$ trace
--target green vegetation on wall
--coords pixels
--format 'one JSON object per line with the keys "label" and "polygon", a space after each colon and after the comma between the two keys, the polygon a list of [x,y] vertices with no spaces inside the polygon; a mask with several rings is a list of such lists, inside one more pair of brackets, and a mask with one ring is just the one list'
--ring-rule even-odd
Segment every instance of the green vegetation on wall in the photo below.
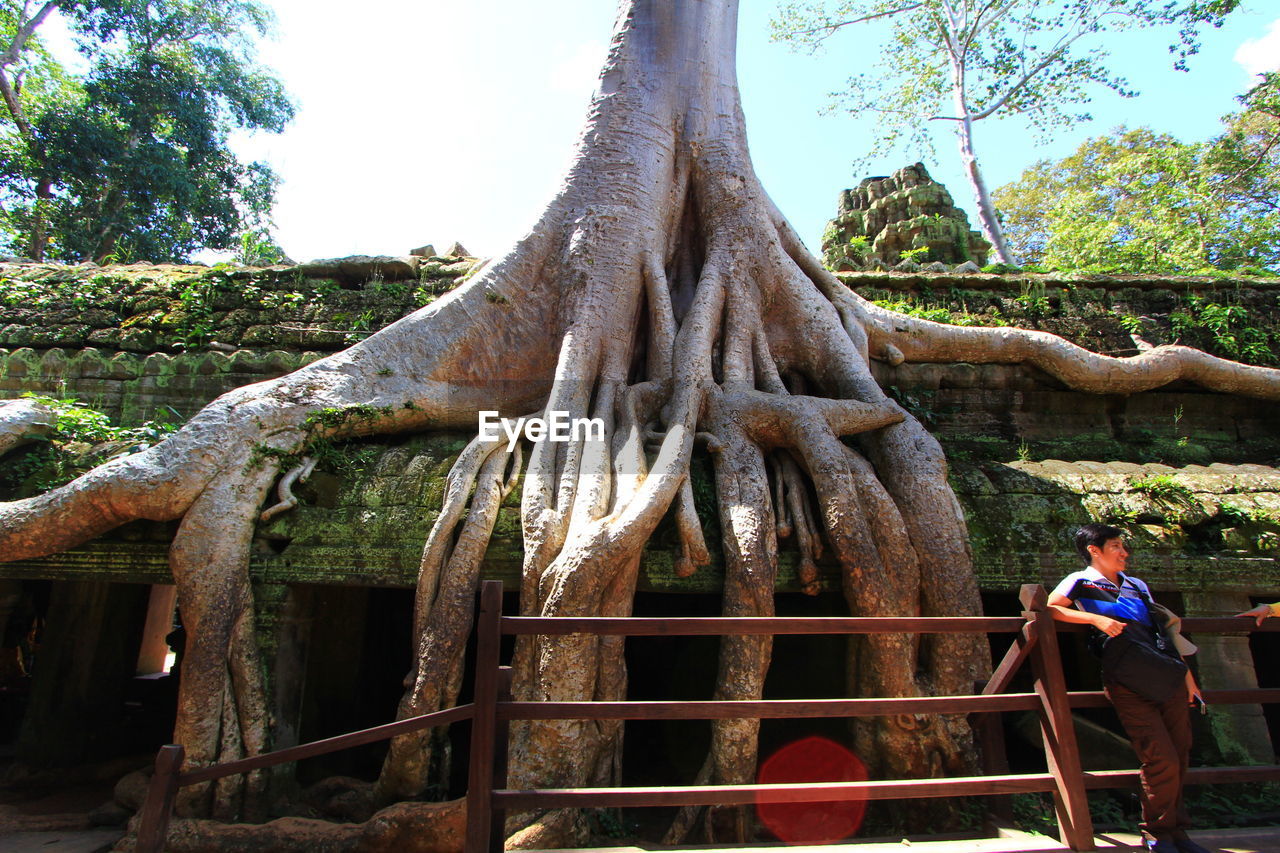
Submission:
{"label": "green vegetation on wall", "polygon": [[48,407],[56,414],[56,424],[52,435],[32,437],[33,443],[0,458],[0,494],[8,493],[10,497],[25,496],[44,491],[67,482],[95,466],[114,458],[139,452],[161,441],[181,425],[181,417],[172,409],[165,410],[165,416],[138,426],[126,427],[113,424],[109,416],[96,409],[69,398],[56,398],[28,393],[22,395]]}

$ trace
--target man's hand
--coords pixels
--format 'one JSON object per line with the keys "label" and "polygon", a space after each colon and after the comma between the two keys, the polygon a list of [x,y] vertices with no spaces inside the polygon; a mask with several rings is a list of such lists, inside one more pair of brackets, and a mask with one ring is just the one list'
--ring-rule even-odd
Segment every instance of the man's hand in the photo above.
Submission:
{"label": "man's hand", "polygon": [[1094,616],[1092,623],[1094,627],[1111,637],[1115,637],[1121,634],[1126,627],[1126,623],[1105,616],[1100,614],[1091,614]]}
{"label": "man's hand", "polygon": [[1188,693],[1188,704],[1194,706],[1198,704],[1203,708],[1205,703],[1199,687],[1189,667],[1186,676],[1186,682]]}
{"label": "man's hand", "polygon": [[1270,605],[1266,604],[1261,604],[1251,609],[1242,613],[1234,614],[1238,617],[1254,617],[1257,625],[1261,626],[1266,618],[1272,615],[1272,610]]}

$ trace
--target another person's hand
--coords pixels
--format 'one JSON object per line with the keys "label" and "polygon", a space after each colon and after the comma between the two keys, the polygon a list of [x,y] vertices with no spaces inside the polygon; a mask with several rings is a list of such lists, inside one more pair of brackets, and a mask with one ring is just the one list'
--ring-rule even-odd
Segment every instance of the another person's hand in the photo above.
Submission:
{"label": "another person's hand", "polygon": [[1094,627],[1111,637],[1117,636],[1125,630],[1126,624],[1122,621],[1113,619],[1096,613],[1096,617],[1093,622]]}
{"label": "another person's hand", "polygon": [[1261,604],[1249,610],[1235,615],[1238,617],[1251,617],[1255,619],[1257,625],[1261,626],[1266,618],[1273,615],[1272,605],[1265,604]]}

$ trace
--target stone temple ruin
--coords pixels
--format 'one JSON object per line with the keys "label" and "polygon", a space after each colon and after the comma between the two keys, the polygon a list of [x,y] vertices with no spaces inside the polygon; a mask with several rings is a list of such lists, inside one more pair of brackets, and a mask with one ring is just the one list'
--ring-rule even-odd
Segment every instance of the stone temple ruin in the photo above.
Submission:
{"label": "stone temple ruin", "polygon": [[972,262],[978,267],[985,266],[991,245],[978,232],[970,229],[968,218],[964,211],[955,206],[951,195],[944,185],[933,180],[921,162],[894,172],[893,176],[865,178],[856,189],[845,189],[840,193],[838,213],[825,230],[821,250],[828,267],[838,271],[890,268],[904,262],[904,254],[923,249],[914,259],[908,254],[905,262],[922,265],[936,263],[947,267]]}
{"label": "stone temple ruin", "polygon": [[[1176,612],[1222,616],[1280,596],[1280,404],[1208,392],[1183,382],[1131,396],[1076,393],[1031,365],[875,363],[876,378],[929,425],[949,456],[952,485],[968,519],[970,544],[987,615],[1016,615],[1019,584],[1050,583],[1077,566],[1069,535],[1077,525],[1099,519],[1126,526],[1136,545],[1132,566]],[[33,393],[79,400],[132,427],[167,412],[183,420],[230,388],[281,375],[357,341],[458,285],[477,267],[475,258],[430,255],[343,259],[275,268],[0,264],[0,400]],[[423,541],[440,509],[445,477],[469,436],[440,434],[353,440],[297,489],[298,507],[258,525],[249,570],[254,585],[256,638],[267,669],[276,749],[391,721],[409,662],[414,587]],[[135,522],[63,554],[0,564],[0,679],[0,748],[8,753],[0,786],[51,784],[87,766],[119,786],[99,819],[122,824],[140,803],[144,769],[171,734],[183,645],[166,556],[175,522]],[[1144,341],[1214,347],[1213,337],[1189,338],[1199,305],[1229,301],[1246,307],[1256,332],[1280,340],[1280,280],[879,272],[837,273],[867,299],[898,304],[947,322],[1020,326],[1054,332],[1099,352],[1135,353],[1137,323]],[[712,536],[712,564],[687,578],[675,571],[675,525],[663,523],[644,550],[634,615],[719,615],[724,563]],[[635,637],[627,645],[630,699],[696,695],[715,679],[716,643]],[[650,777],[673,783],[696,774],[708,733],[699,722],[636,721],[628,724],[624,784]],[[1280,736],[1280,709],[1227,705],[1197,725],[1197,760],[1270,763]],[[876,247],[905,246],[913,218],[888,220],[893,210],[934,211],[918,198],[948,198],[916,167],[845,194],[844,222],[876,223]],[[334,775],[364,786],[377,774],[385,744],[300,761],[276,782],[306,790],[306,814],[336,820],[364,820],[348,793],[318,787]],[[1280,685],[1280,634],[1198,637],[1203,683],[1212,688]],[[802,638],[777,643],[769,684],[780,695],[843,695],[843,673],[829,662],[841,649]],[[822,564],[815,594],[802,595],[795,550],[779,553],[777,611],[790,615],[844,614],[838,570]],[[521,550],[519,507],[502,507],[481,575],[519,589]],[[29,495],[41,487],[37,441],[0,458],[0,500]],[[1081,717],[1086,767],[1098,767],[1122,751],[1113,734]],[[1097,689],[1097,669],[1082,648],[1071,648],[1065,663],[1073,689]],[[762,754],[798,733],[795,722],[768,720],[762,728]],[[465,760],[455,759],[445,797],[465,791]],[[703,457],[692,468],[696,496],[707,493],[711,467]],[[969,234],[962,219],[943,220],[951,235]],[[1150,484],[1176,482],[1178,501]],[[1020,729],[1010,720],[1011,753],[1019,751]],[[886,192],[883,187],[908,175],[917,183]],[[91,456],[121,449],[85,447],[68,451]],[[447,735],[461,757],[466,742],[454,729]],[[99,295],[90,311],[76,303],[85,292]],[[921,235],[942,232],[924,212]]]}

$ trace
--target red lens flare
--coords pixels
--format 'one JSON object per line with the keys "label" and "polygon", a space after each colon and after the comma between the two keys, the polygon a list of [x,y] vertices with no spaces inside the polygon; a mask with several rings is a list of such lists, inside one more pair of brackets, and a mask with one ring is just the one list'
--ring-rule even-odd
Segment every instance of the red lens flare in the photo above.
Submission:
{"label": "red lens flare", "polygon": [[[756,809],[761,822],[780,840],[790,844],[807,844],[839,841],[856,834],[864,817],[867,803],[865,799],[831,802],[789,803],[756,803]],[[776,784],[855,781],[865,781],[869,778],[866,766],[855,754],[832,740],[818,736],[810,736],[782,747],[761,764],[757,781],[762,784]]]}

